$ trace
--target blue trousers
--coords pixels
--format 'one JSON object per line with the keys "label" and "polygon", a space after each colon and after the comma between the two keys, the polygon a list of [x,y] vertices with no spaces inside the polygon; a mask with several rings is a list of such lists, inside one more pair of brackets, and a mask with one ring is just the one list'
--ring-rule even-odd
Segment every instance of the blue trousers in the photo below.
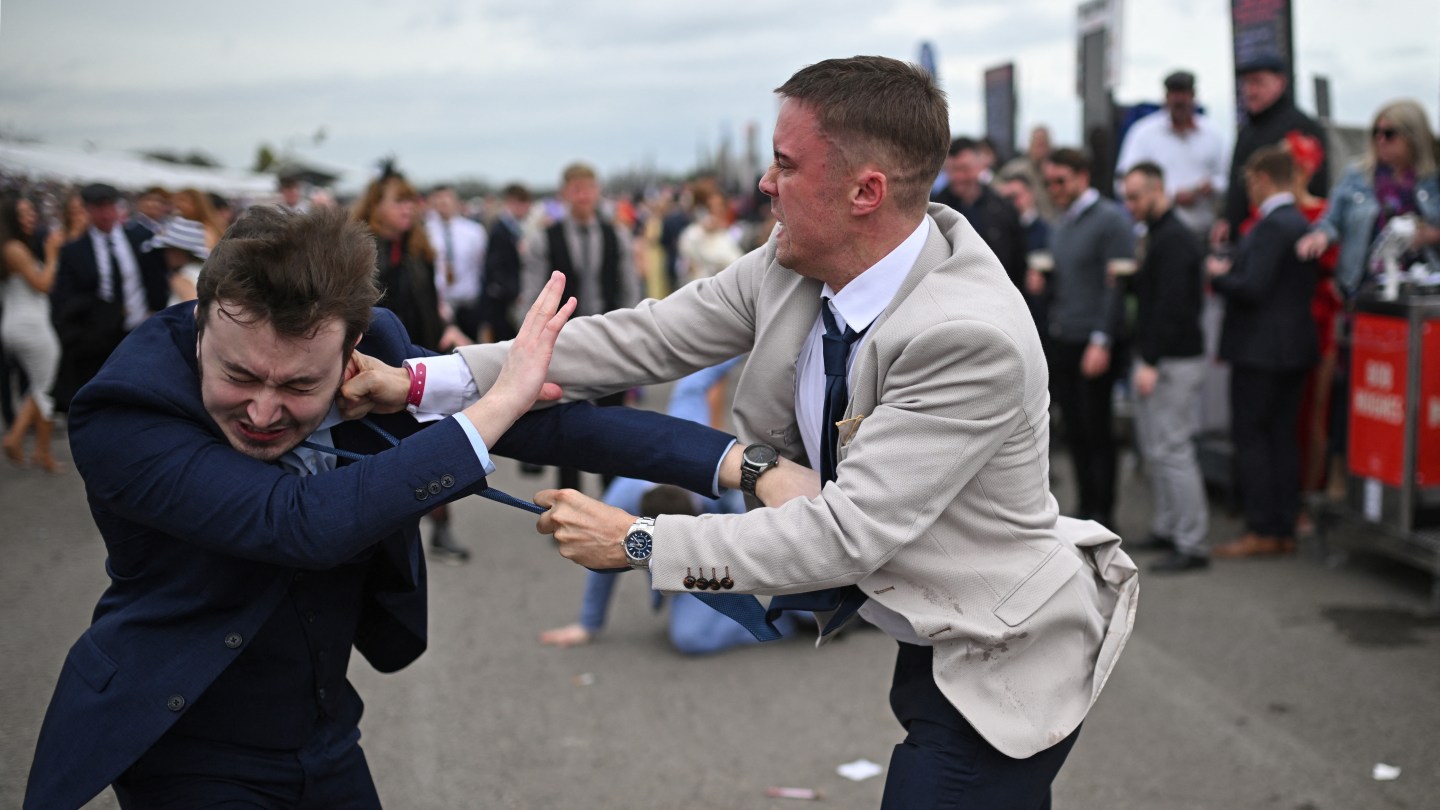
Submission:
{"label": "blue trousers", "polygon": [[290,751],[268,750],[166,734],[112,785],[122,808],[153,810],[213,808],[229,810],[244,808],[352,808],[359,810],[382,807],[360,744],[360,731],[355,725],[322,719],[305,747]]}
{"label": "blue trousers", "polygon": [[881,810],[1050,810],[1050,787],[1079,735],[1079,728],[1061,742],[1027,759],[1013,759],[999,752],[979,735],[945,697],[933,680],[931,647],[900,643],[890,697],[893,712],[907,732],[907,738],[893,749]]}

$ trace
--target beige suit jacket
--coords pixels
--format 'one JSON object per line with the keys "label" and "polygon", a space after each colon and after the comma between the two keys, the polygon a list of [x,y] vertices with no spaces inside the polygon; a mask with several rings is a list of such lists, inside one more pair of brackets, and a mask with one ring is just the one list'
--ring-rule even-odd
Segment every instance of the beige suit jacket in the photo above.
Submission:
{"label": "beige suit jacket", "polygon": [[[783,594],[852,584],[909,621],[918,636],[934,644],[934,679],[948,699],[991,744],[1010,757],[1025,758],[1062,740],[1078,726],[1099,694],[1133,627],[1138,588],[1135,564],[1119,549],[1119,538],[1098,524],[1062,518],[1049,488],[1047,367],[1030,313],[993,254],[964,218],[942,205],[929,206],[933,226],[919,258],[894,299],[872,326],[852,369],[848,418],[862,417],[840,449],[837,476],[818,497],[739,515],[663,516],[657,522],[651,568],[656,589],[681,592],[686,571],[728,570],[740,593]],[[560,336],[550,374],[574,400],[671,379],[752,350],[735,390],[734,419],[743,442],[767,441],[787,457],[806,463],[794,410],[797,354],[819,313],[822,285],[779,266],[773,240],[715,276],[687,285],[662,301],[571,322]],[[503,358],[503,345],[461,349],[483,391],[493,382]]]}

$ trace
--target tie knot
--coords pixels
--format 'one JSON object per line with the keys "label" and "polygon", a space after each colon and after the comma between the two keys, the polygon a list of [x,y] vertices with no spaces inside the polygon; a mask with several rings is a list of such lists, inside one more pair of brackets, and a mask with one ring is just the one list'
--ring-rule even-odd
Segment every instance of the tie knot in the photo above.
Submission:
{"label": "tie knot", "polygon": [[861,333],[847,327],[841,331],[831,311],[830,301],[827,299],[822,301],[822,318],[825,329],[822,342],[823,358],[826,376],[843,378],[847,371],[848,359],[851,345],[860,337]]}

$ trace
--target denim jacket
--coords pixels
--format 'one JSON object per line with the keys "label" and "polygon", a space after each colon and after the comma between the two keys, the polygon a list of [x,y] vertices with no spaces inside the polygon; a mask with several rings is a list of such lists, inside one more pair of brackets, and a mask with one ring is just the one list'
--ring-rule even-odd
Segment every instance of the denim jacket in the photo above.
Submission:
{"label": "denim jacket", "polygon": [[[1347,296],[1353,295],[1365,276],[1374,227],[1379,211],[1372,175],[1357,165],[1350,165],[1330,192],[1326,212],[1314,226],[1314,230],[1325,233],[1332,244],[1339,241],[1340,251],[1335,273],[1336,282]],[[1416,191],[1416,200],[1421,218],[1431,226],[1440,226],[1440,174],[1432,174],[1419,180]]]}

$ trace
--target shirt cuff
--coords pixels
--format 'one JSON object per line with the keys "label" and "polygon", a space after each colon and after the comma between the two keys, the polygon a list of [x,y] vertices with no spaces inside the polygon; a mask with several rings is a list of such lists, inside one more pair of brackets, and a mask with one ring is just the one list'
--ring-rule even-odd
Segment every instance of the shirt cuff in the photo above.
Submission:
{"label": "shirt cuff", "polygon": [[731,448],[737,443],[738,439],[732,439],[726,446],[725,450],[720,454],[720,458],[717,462],[712,482],[711,492],[709,493],[709,497],[714,498],[719,498],[725,491],[720,486],[720,469]]}
{"label": "shirt cuff", "polygon": [[464,432],[476,454],[478,460],[487,476],[492,475],[496,472],[496,468],[480,435],[468,417],[461,414],[456,414],[452,417],[456,420]]}
{"label": "shirt cuff", "polygon": [[426,371],[425,386],[418,409],[413,415],[421,423],[434,421],[458,413],[479,399],[478,388],[468,365],[459,354],[451,354],[429,357],[415,358],[405,361],[411,365],[424,363]]}
{"label": "shirt cuff", "polygon": [[1110,337],[1102,331],[1097,330],[1091,332],[1089,338],[1089,343],[1104,348],[1108,348],[1111,341]]}

